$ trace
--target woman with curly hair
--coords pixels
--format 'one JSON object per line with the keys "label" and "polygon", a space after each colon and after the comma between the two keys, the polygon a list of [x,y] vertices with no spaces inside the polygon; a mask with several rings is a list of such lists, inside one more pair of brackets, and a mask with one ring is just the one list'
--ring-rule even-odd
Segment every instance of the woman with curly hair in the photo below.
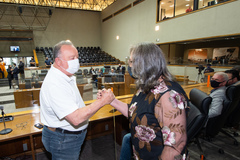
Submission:
{"label": "woman with curly hair", "polygon": [[[110,104],[118,110],[125,116],[129,118],[130,126],[131,140],[134,159],[145,160],[149,159],[154,160],[165,159],[169,160],[182,159],[186,159],[185,148],[187,139],[186,126],[186,109],[188,105],[188,100],[185,92],[179,84],[173,81],[172,76],[168,70],[167,65],[162,50],[156,45],[152,43],[140,43],[135,46],[131,47],[129,63],[133,74],[137,79],[136,81],[137,91],[129,105],[114,98]],[[101,98],[101,94],[111,94],[104,91],[98,92],[98,98]]]}

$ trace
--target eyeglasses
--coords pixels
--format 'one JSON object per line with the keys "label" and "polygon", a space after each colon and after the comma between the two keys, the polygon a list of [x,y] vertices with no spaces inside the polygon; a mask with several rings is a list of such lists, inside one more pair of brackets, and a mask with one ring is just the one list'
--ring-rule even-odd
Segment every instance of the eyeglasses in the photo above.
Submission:
{"label": "eyeglasses", "polygon": [[25,127],[26,129],[27,123],[28,122],[22,122],[24,123],[16,124],[16,127],[21,129],[22,131]]}

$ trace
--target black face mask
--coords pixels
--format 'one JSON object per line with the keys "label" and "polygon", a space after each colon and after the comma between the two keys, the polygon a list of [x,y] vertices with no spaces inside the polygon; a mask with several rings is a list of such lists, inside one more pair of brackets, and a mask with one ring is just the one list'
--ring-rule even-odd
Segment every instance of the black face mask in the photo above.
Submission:
{"label": "black face mask", "polygon": [[128,71],[129,75],[134,79],[138,79],[137,78],[133,76],[132,71],[130,66],[128,66]]}
{"label": "black face mask", "polygon": [[220,83],[221,83],[223,82],[218,82],[214,80],[211,80],[210,83],[211,83],[211,87],[215,88],[219,87]]}

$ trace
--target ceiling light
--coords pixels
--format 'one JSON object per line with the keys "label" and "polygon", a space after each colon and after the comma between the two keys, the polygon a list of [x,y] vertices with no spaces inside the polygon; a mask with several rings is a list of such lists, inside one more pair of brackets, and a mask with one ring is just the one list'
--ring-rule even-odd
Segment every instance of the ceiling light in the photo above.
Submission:
{"label": "ceiling light", "polygon": [[186,4],[186,6],[189,6],[189,4]]}
{"label": "ceiling light", "polygon": [[116,39],[117,40],[119,40],[119,36],[117,34]]}
{"label": "ceiling light", "polygon": [[160,27],[159,26],[158,24],[156,27],[155,25],[155,31],[158,31]]}

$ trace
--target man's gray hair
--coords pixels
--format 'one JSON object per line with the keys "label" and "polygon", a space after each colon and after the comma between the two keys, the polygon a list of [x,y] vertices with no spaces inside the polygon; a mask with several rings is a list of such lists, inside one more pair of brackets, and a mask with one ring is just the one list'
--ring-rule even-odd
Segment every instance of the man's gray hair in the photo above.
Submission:
{"label": "man's gray hair", "polygon": [[227,74],[223,72],[216,72],[215,75],[218,75],[222,77],[223,79],[223,81],[227,81],[229,79]]}
{"label": "man's gray hair", "polygon": [[71,41],[69,40],[64,40],[66,41],[61,41],[54,46],[53,51],[53,59],[55,62],[55,58],[59,57],[61,53],[61,47],[64,45],[69,45],[75,47]]}
{"label": "man's gray hair", "polygon": [[172,76],[170,72],[168,71],[166,61],[163,53],[159,46],[153,43],[145,42],[144,43],[140,43],[135,45],[130,48],[130,54],[132,54],[132,70],[133,76],[137,78],[136,82],[137,86],[138,89],[142,89],[143,91],[147,93],[148,92],[156,86],[159,85],[159,81],[160,75],[166,81],[172,81]]}

